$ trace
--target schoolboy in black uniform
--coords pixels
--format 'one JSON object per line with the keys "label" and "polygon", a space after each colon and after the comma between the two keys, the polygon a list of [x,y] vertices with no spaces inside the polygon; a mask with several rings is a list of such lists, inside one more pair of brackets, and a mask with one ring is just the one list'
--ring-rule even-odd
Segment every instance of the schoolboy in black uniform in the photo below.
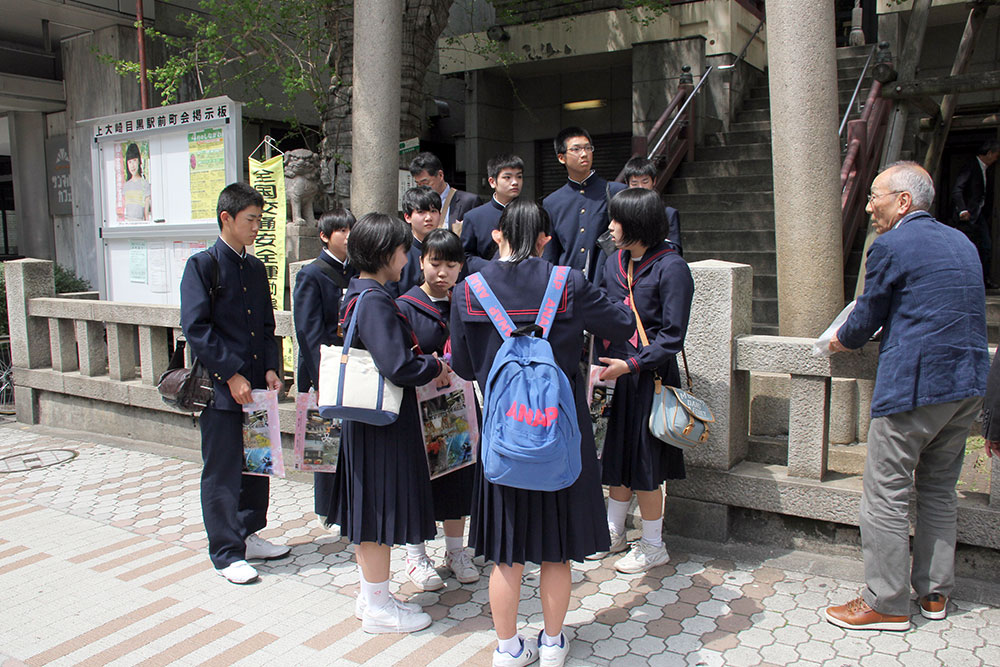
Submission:
{"label": "schoolboy in black uniform", "polygon": [[[653,191],[657,172],[656,167],[652,161],[639,155],[629,159],[626,163],[623,173],[624,183],[631,188],[641,188]],[[667,240],[673,245],[680,255],[683,255],[680,231],[679,211],[671,206],[665,206],[667,221]]]}
{"label": "schoolboy in black uniform", "polygon": [[201,503],[211,559],[218,573],[234,583],[245,584],[259,577],[247,560],[284,558],[290,551],[288,547],[272,545],[254,534],[266,526],[269,488],[269,477],[243,475],[242,405],[251,401],[251,389],[280,390],[278,345],[274,336],[275,324],[265,268],[261,261],[245,252],[245,247],[252,245],[261,225],[263,197],[246,183],[232,183],[220,192],[216,216],[222,233],[214,246],[189,258],[181,280],[181,328],[192,351],[212,376],[215,395],[212,403],[202,411],[200,421],[204,467],[201,480]]}
{"label": "schoolboy in black uniform", "polygon": [[506,206],[514,199],[519,196],[523,182],[523,161],[519,156],[508,154],[498,154],[489,160],[487,164],[488,181],[494,192],[492,199],[487,203],[477,207],[465,214],[462,228],[461,237],[466,257],[477,257],[488,261],[493,259],[497,251],[497,245],[492,238],[492,232],[497,228],[500,217]]}
{"label": "schoolboy in black uniform", "polygon": [[583,272],[590,281],[598,285],[605,258],[597,245],[597,238],[606,231],[609,223],[607,208],[609,199],[626,186],[620,183],[609,183],[592,170],[594,146],[589,133],[581,127],[567,127],[556,136],[554,147],[558,161],[567,167],[568,182],[543,199],[543,206],[551,218],[553,232],[551,241],[546,247],[543,257],[554,264],[570,266]]}
{"label": "schoolboy in black uniform", "polygon": [[[297,276],[293,297],[293,317],[299,348],[297,387],[298,392],[307,392],[311,388],[318,389],[318,374],[321,345],[342,345],[342,336],[338,334],[341,297],[349,282],[357,273],[347,261],[347,239],[355,218],[348,209],[338,208],[320,217],[318,224],[320,238],[325,246],[317,259],[302,268]],[[314,476],[314,510],[321,524],[327,525],[333,478],[333,473],[316,472]]]}
{"label": "schoolboy in black uniform", "polygon": [[405,222],[410,226],[413,238],[412,243],[407,253],[407,263],[403,268],[398,282],[386,284],[386,288],[395,299],[405,293],[411,288],[421,283],[423,277],[420,262],[423,240],[431,231],[440,227],[441,213],[439,196],[428,186],[418,186],[405,191],[402,201],[402,207]]}

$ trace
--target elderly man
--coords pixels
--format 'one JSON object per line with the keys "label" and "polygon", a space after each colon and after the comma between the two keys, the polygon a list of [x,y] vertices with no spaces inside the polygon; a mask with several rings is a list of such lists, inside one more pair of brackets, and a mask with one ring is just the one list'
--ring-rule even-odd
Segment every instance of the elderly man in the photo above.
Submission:
{"label": "elderly man", "polygon": [[[868,251],[865,288],[853,312],[830,342],[832,352],[862,347],[881,326],[883,330],[873,397],[860,517],[866,584],[860,598],[825,610],[827,621],[847,629],[908,630],[910,623],[910,583],[916,591],[923,617],[943,620],[954,581],[957,502],[955,488],[962,467],[966,437],[981,405],[989,365],[986,334],[984,285],[976,248],[962,233],[935,220],[927,211],[934,198],[933,181],[926,171],[914,163],[905,162],[892,165],[874,179],[866,209],[879,236]],[[915,485],[918,502],[911,572],[910,568],[908,501]]]}

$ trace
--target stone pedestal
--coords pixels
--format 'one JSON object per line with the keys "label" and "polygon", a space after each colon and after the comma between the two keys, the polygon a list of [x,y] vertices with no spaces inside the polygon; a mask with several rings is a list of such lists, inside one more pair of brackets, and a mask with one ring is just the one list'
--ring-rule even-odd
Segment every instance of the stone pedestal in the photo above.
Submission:
{"label": "stone pedestal", "polygon": [[[316,227],[307,224],[287,223],[286,228],[286,256],[288,265],[297,262],[315,259],[322,250],[323,245]],[[294,285],[290,281],[288,285]]]}

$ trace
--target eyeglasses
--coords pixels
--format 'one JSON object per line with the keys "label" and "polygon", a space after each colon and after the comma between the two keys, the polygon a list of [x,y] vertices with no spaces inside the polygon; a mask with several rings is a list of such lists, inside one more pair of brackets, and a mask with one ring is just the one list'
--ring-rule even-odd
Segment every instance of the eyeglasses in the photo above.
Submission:
{"label": "eyeglasses", "polygon": [[575,154],[580,154],[584,152],[593,153],[595,148],[592,144],[588,144],[583,146],[572,146],[567,148],[567,152]]}
{"label": "eyeglasses", "polygon": [[867,198],[868,205],[870,204],[876,199],[889,195],[900,194],[908,191],[894,191],[878,194],[870,193]]}

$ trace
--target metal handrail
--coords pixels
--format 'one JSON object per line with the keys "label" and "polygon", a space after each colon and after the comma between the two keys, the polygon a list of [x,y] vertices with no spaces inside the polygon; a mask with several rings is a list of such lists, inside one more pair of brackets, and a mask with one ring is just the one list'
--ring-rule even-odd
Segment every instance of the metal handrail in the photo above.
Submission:
{"label": "metal handrail", "polygon": [[844,116],[839,128],[838,137],[842,136],[845,129],[853,106],[861,87],[863,81],[873,57],[877,49],[877,45],[873,45],[865,64],[862,72],[858,79],[851,98],[845,110]]}
{"label": "metal handrail", "polygon": [[687,107],[690,103],[713,70],[715,66],[709,66],[701,77],[698,83],[687,97],[675,116],[671,121],[667,128],[661,135],[655,146],[647,154],[647,159],[651,159],[655,155],[666,138],[671,132],[677,122],[683,115]]}
{"label": "metal handrail", "polygon": [[732,64],[719,66],[719,70],[727,70],[735,68],[741,60],[743,60],[746,53],[750,45],[764,25],[766,19],[762,18],[753,32]]}

